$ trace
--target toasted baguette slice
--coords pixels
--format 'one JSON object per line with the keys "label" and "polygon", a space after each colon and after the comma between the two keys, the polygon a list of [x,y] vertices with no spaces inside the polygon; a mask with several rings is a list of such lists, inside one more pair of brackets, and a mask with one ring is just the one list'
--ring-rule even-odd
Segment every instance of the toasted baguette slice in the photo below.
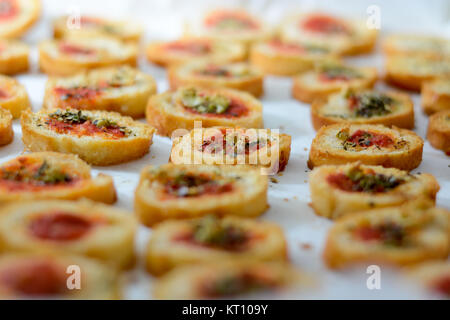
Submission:
{"label": "toasted baguette slice", "polygon": [[0,204],[4,204],[12,202],[34,201],[44,199],[58,199],[73,200],[83,198],[89,199],[110,204],[116,202],[116,194],[112,178],[104,174],[100,174],[95,178],[91,176],[90,167],[84,162],[74,155],[64,154],[53,152],[38,152],[36,153],[24,154],[0,165]]}
{"label": "toasted baguette slice", "polygon": [[[73,255],[69,255],[34,253],[8,253],[0,255],[0,299],[4,300],[33,299],[61,299],[104,300],[119,299],[121,295],[121,284],[119,273],[115,268],[103,264],[95,260]],[[81,278],[81,283],[76,280],[77,276]]]}
{"label": "toasted baguette slice", "polygon": [[219,62],[236,62],[243,61],[246,57],[246,51],[244,46],[240,43],[227,41],[220,41],[203,38],[196,38],[186,37],[174,41],[166,42],[159,41],[150,43],[146,50],[147,59],[151,62],[164,67],[171,66],[197,60],[203,60]]}
{"label": "toasted baguette slice", "polygon": [[25,87],[16,80],[10,77],[0,75],[0,108],[6,109],[10,112],[14,119],[19,118],[23,110],[30,110],[31,106],[28,95],[26,91]]}
{"label": "toasted baguette slice", "polygon": [[317,45],[296,41],[283,41],[279,39],[275,39],[268,41],[259,43],[252,46],[250,54],[250,63],[265,73],[280,76],[293,76],[313,68],[315,63],[323,60],[332,58],[334,56],[328,48]]}
{"label": "toasted baguette slice", "polygon": [[128,117],[124,117],[117,113],[100,111],[84,111],[72,109],[54,109],[52,110],[43,110],[36,113],[29,111],[22,114],[21,122],[22,128],[22,139],[26,148],[30,151],[52,151],[75,154],[88,163],[95,165],[103,166],[123,163],[137,159],[147,154],[152,143],[154,128],[133,120]]}
{"label": "toasted baguette slice", "polygon": [[310,103],[317,99],[326,99],[329,95],[341,91],[345,88],[356,90],[372,88],[377,80],[377,72],[376,68],[368,67],[353,67],[334,61],[328,61],[316,64],[315,70],[303,73],[294,78],[292,90],[292,96],[301,102]]}
{"label": "toasted baguette slice", "polygon": [[0,146],[3,146],[8,144],[12,142],[14,135],[14,133],[12,125],[12,118],[13,120],[11,113],[7,110],[0,108]]}
{"label": "toasted baguette slice", "polygon": [[394,128],[389,128],[382,125],[348,124],[344,123],[322,127],[318,132],[312,143],[308,163],[308,167],[311,169],[317,166],[326,165],[334,165],[345,164],[359,161],[363,164],[370,165],[380,165],[387,168],[395,168],[403,170],[410,171],[419,166],[422,160],[423,141],[420,137],[410,130]]}
{"label": "toasted baguette slice", "polygon": [[39,18],[41,11],[41,4],[40,0],[9,0],[7,1],[2,1],[2,15],[0,19],[0,38],[17,38],[23,35]]}
{"label": "toasted baguette slice", "polygon": [[397,206],[417,198],[427,198],[434,202],[439,189],[439,185],[435,177],[429,174],[422,174],[412,175],[407,172],[392,168],[384,168],[380,166],[367,166],[357,163],[339,166],[322,166],[313,170],[309,178],[312,206],[318,215],[333,219],[355,212],[377,208]]}
{"label": "toasted baguette slice", "polygon": [[115,111],[127,116],[135,118],[139,118],[144,116],[147,103],[149,98],[157,92],[156,83],[153,77],[128,66],[120,66],[122,67],[102,68],[80,73],[69,77],[51,77],[46,84],[44,100],[43,104],[45,108],[51,109],[58,108],[71,108],[91,110]]}
{"label": "toasted baguette slice", "polygon": [[421,56],[413,56],[398,54],[400,55],[392,55],[387,57],[385,69],[386,69],[386,76],[385,74],[386,81],[393,85],[406,89],[416,91],[420,91],[423,83],[441,77],[450,76],[450,57],[434,58],[429,58]]}
{"label": "toasted baguette slice", "polygon": [[136,44],[126,44],[119,40],[107,37],[91,37],[87,36],[81,37],[72,36],[59,40],[49,40],[42,42],[39,46],[39,65],[41,70],[50,75],[68,76],[87,70],[104,67],[127,65],[134,67],[137,65],[137,56],[138,52]]}
{"label": "toasted baguette slice", "polygon": [[272,31],[270,27],[260,19],[246,11],[241,9],[232,9],[220,8],[204,13],[202,17],[195,16],[186,24],[185,33],[189,36],[199,36],[216,40],[234,41],[242,43],[247,47],[257,42],[268,39],[272,35]]}
{"label": "toasted baguette slice", "polygon": [[131,213],[108,206],[84,200],[79,202],[61,201],[38,201],[31,203],[12,204],[4,207],[0,210],[0,251],[5,252],[42,252],[74,254],[91,257],[120,268],[131,267],[134,263],[134,237],[137,226],[136,221]]}
{"label": "toasted baguette slice", "polygon": [[24,43],[14,40],[6,40],[2,39],[4,40],[0,40],[0,73],[7,75],[13,75],[25,72],[29,70],[29,47]]}
{"label": "toasted baguette slice", "polygon": [[408,95],[398,92],[391,91],[387,92],[382,92],[371,90],[366,90],[356,91],[344,89],[342,92],[334,94],[325,99],[316,99],[311,106],[311,120],[315,130],[319,130],[322,126],[339,123],[372,124],[380,124],[408,129],[414,128],[414,103]]}
{"label": "toasted baguette slice", "polygon": [[405,269],[407,277],[408,275],[408,280],[412,280],[419,283],[430,291],[431,293],[439,295],[439,297],[449,299],[450,297],[449,285],[450,273],[450,261],[431,261],[411,267]]}
{"label": "toasted baguette slice", "polygon": [[177,267],[189,264],[201,263],[213,261],[245,260],[262,261],[287,260],[287,245],[281,228],[272,223],[228,216],[220,220],[212,215],[203,218],[187,221],[170,221],[160,224],[154,229],[146,250],[146,265],[149,272],[154,275],[161,275]]}
{"label": "toasted baguette slice", "polygon": [[450,78],[446,79],[441,78],[431,81],[427,81],[423,83],[421,91],[422,107],[425,113],[429,115],[444,110],[450,110]]}
{"label": "toasted baguette slice", "polygon": [[446,259],[450,251],[450,211],[433,207],[431,202],[418,200],[401,206],[377,209],[347,216],[337,221],[330,229],[325,246],[324,259],[329,268],[340,268],[351,264],[362,263],[366,264],[383,263],[397,265],[409,265],[433,259]]}
{"label": "toasted baguette slice", "polygon": [[407,56],[415,55],[432,58],[435,57],[450,56],[450,40],[442,38],[423,35],[417,35],[397,34],[387,37],[383,42],[383,49],[386,55],[397,55],[399,54]]}
{"label": "toasted baguette slice", "polygon": [[211,164],[220,165],[224,164],[231,165],[250,165],[259,167],[262,174],[272,175],[276,173],[284,170],[288,163],[291,149],[291,136],[284,134],[280,134],[274,130],[264,129],[247,129],[223,127],[213,127],[211,128],[198,128],[194,129],[189,133],[174,139],[171,152],[170,161],[176,164]]}
{"label": "toasted baguette slice", "polygon": [[259,128],[263,127],[262,104],[255,98],[247,93],[236,90],[223,88],[212,88],[192,86],[180,87],[180,88],[174,92],[170,91],[160,94],[151,97],[148,103],[146,114],[147,122],[156,128],[159,135],[165,136],[169,136],[182,130],[184,131],[193,129],[195,122],[200,122],[203,127],[224,126],[232,127]]}
{"label": "toasted baguette slice", "polygon": [[168,164],[158,167],[151,166],[143,169],[138,187],[135,194],[135,210],[142,223],[148,226],[170,219],[181,219],[201,217],[209,214],[226,215],[234,215],[244,217],[255,217],[260,215],[268,208],[267,201],[267,194],[268,182],[266,177],[248,167],[179,165]]}
{"label": "toasted baguette slice", "polygon": [[168,77],[171,89],[175,90],[181,86],[187,86],[187,85],[208,87],[221,88],[229,88],[247,92],[256,97],[263,95],[263,75],[259,70],[245,63],[216,63],[204,61],[205,62],[194,62],[172,67],[168,70]]}
{"label": "toasted baguette slice", "polygon": [[437,149],[444,151],[450,157],[450,110],[445,110],[434,114],[430,117],[429,122],[427,133],[427,138],[432,146]]}
{"label": "toasted baguette slice", "polygon": [[178,268],[170,272],[159,280],[153,290],[153,294],[156,299],[171,300],[217,299],[224,298],[228,299],[241,297],[246,294],[257,294],[280,293],[284,291],[292,290],[299,286],[310,286],[310,279],[305,275],[286,263],[276,262],[234,261],[228,261],[215,261],[204,264],[190,265]]}
{"label": "toasted baguette slice", "polygon": [[126,42],[139,42],[140,39],[143,32],[142,26],[134,21],[130,20],[114,20],[102,18],[94,16],[84,16],[78,17],[73,17],[63,16],[56,19],[53,24],[54,38],[63,38],[69,36],[110,36]]}
{"label": "toasted baguette slice", "polygon": [[297,15],[295,14],[285,19],[280,28],[281,39],[295,41],[301,40],[310,43],[326,47],[332,51],[341,54],[351,55],[371,52],[375,44],[377,36],[377,29],[368,29],[366,25],[366,21],[349,20],[319,12],[310,12]]}

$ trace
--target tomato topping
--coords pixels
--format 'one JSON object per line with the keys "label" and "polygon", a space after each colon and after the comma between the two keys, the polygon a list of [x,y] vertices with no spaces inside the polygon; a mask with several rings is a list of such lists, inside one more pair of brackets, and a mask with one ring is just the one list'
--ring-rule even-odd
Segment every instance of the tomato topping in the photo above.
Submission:
{"label": "tomato topping", "polygon": [[69,213],[63,212],[54,212],[49,214],[44,214],[34,218],[29,225],[29,230],[33,236],[44,240],[65,241],[77,240],[84,236],[84,235],[90,231],[93,225],[89,220],[83,217]]}
{"label": "tomato topping", "polygon": [[259,28],[259,24],[253,19],[244,12],[228,11],[222,11],[220,12],[216,12],[212,14],[205,18],[204,25],[210,28],[227,29],[233,29],[231,30],[240,29],[248,29],[253,30]]}
{"label": "tomato topping", "polygon": [[19,8],[17,4],[16,0],[0,0],[0,21],[3,20],[9,20],[14,17],[18,15],[19,11]]}
{"label": "tomato topping", "polygon": [[294,43],[289,43],[281,41],[278,39],[274,39],[269,42],[269,46],[272,48],[281,52],[295,54],[300,54],[305,52],[305,48],[302,46],[298,44]]}
{"label": "tomato topping", "polygon": [[448,297],[450,297],[450,275],[447,275],[441,278],[436,281],[435,282],[432,287],[438,292]]}
{"label": "tomato topping", "polygon": [[383,245],[401,246],[404,242],[406,236],[405,231],[403,227],[395,223],[389,222],[381,225],[373,226],[361,226],[354,230],[355,237],[363,241],[382,241]]}
{"label": "tomato topping", "polygon": [[362,147],[369,147],[373,145],[380,147],[387,147],[391,146],[394,142],[392,138],[387,135],[370,132],[361,130],[357,130],[356,132],[347,139],[347,142]]}
{"label": "tomato topping", "polygon": [[196,74],[204,76],[223,77],[233,77],[233,73],[226,69],[215,65],[211,64],[207,66],[202,70],[197,71]]}
{"label": "tomato topping", "polygon": [[193,55],[203,55],[209,53],[211,50],[211,44],[205,41],[201,41],[189,40],[183,41],[179,40],[181,41],[177,41],[166,44],[165,47],[166,50],[185,53]]}
{"label": "tomato topping", "polygon": [[60,98],[60,99],[64,101],[69,100],[82,100],[80,99],[92,100],[101,95],[101,90],[96,88],[82,87],[71,88],[55,87],[54,91]]}
{"label": "tomato topping", "polygon": [[346,34],[350,33],[348,26],[342,21],[336,18],[330,16],[319,14],[315,14],[317,15],[312,15],[308,17],[300,23],[300,27],[305,30],[316,33],[333,34]]}
{"label": "tomato topping", "polygon": [[60,269],[49,261],[41,260],[35,261],[27,261],[14,263],[6,268],[0,269],[0,286],[5,287],[16,294],[30,296],[38,296],[59,295],[67,292],[66,277],[64,270]]}
{"label": "tomato topping", "polygon": [[59,46],[59,51],[63,53],[71,55],[71,54],[76,55],[83,55],[87,56],[95,54],[95,49],[85,48],[67,43],[61,43]]}
{"label": "tomato topping", "polygon": [[116,126],[110,126],[100,127],[89,120],[82,123],[68,123],[54,119],[48,119],[46,122],[50,129],[55,131],[60,134],[70,134],[78,136],[101,136],[116,139],[124,138],[126,136],[126,132],[120,127]]}
{"label": "tomato topping", "polygon": [[242,139],[235,135],[226,133],[226,129],[221,129],[221,135],[219,136],[215,135],[210,137],[209,139],[205,139],[201,147],[201,151],[210,153],[214,154],[225,150],[227,155],[237,157],[237,155],[243,154],[248,155],[252,152],[258,151],[260,149],[271,146],[271,141],[267,140],[255,139],[251,141],[249,136],[245,136],[242,142],[241,141]]}
{"label": "tomato topping", "polygon": [[83,26],[92,26],[101,25],[103,21],[100,19],[95,17],[83,16],[80,19],[80,24]]}
{"label": "tomato topping", "polygon": [[0,99],[9,99],[10,97],[9,93],[5,90],[0,88]]}

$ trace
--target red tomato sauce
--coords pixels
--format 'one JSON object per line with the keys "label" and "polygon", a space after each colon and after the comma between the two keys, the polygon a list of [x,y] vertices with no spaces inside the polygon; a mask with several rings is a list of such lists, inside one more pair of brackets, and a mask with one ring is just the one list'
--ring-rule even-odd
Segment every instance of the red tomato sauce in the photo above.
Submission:
{"label": "red tomato sauce", "polygon": [[245,238],[236,242],[232,242],[223,244],[211,244],[197,241],[193,232],[186,232],[181,234],[176,235],[173,239],[174,242],[179,242],[195,246],[207,248],[217,248],[229,251],[241,252],[246,250],[250,247],[252,243],[258,239],[265,238],[261,235],[255,235],[250,233],[246,231]]}
{"label": "red tomato sauce", "polygon": [[70,241],[79,239],[86,235],[93,227],[93,223],[87,219],[81,216],[69,213],[56,211],[48,214],[44,214],[34,218],[29,225],[29,231],[34,237],[45,240],[62,241]]}
{"label": "red tomato sauce", "polygon": [[5,90],[1,88],[0,89],[0,99],[9,99],[10,97],[9,93]]}
{"label": "red tomato sauce", "polygon": [[438,291],[437,292],[442,294],[448,297],[450,297],[450,275],[447,275],[437,280],[433,285],[434,290]]}
{"label": "red tomato sauce", "polygon": [[93,26],[100,25],[104,22],[101,19],[93,17],[86,16],[82,16],[80,19],[80,24],[83,26]]}
{"label": "red tomato sauce", "polygon": [[15,17],[19,14],[19,8],[17,3],[16,0],[1,0],[0,3],[0,21],[9,20]]}
{"label": "red tomato sauce", "polygon": [[301,45],[293,43],[289,43],[283,42],[278,39],[275,39],[271,41],[270,40],[269,45],[271,48],[284,53],[291,54],[301,54],[305,52],[305,49]]}
{"label": "red tomato sauce", "polygon": [[60,268],[49,261],[41,260],[31,261],[18,262],[0,270],[0,286],[4,287],[8,290],[11,290],[14,294],[30,296],[40,296],[59,295],[67,292],[66,279],[66,275],[63,269]]}
{"label": "red tomato sauce", "polygon": [[[389,135],[379,134],[375,133],[361,130],[357,130],[354,134],[347,139],[348,142],[354,143],[359,146],[364,147],[369,147],[373,145],[380,147],[389,147],[393,145],[394,143],[393,139],[388,136]],[[370,136],[369,138],[365,138],[365,137],[368,133]]]}
{"label": "red tomato sauce", "polygon": [[383,235],[382,231],[378,228],[370,227],[371,226],[367,226],[363,227],[359,227],[359,228],[355,230],[355,233],[356,237],[364,241],[382,240],[383,236]]}
{"label": "red tomato sauce", "polygon": [[221,113],[202,113],[197,111],[193,108],[185,107],[185,111],[186,110],[191,113],[205,115],[203,116],[226,118],[236,118],[247,115],[248,113],[248,109],[243,102],[237,99],[232,99],[228,108],[225,112]]}
{"label": "red tomato sauce", "polygon": [[121,131],[119,127],[99,127],[90,121],[87,121],[83,123],[78,123],[70,124],[63,121],[57,121],[59,120],[49,118],[46,123],[50,129],[60,134],[70,134],[78,136],[100,136],[115,139],[119,139],[125,137],[125,133]]}
{"label": "red tomato sauce", "polygon": [[67,43],[61,43],[59,46],[59,51],[62,53],[72,55],[83,55],[87,56],[95,54],[95,49],[85,48]]}
{"label": "red tomato sauce", "polygon": [[355,184],[346,174],[342,173],[338,173],[336,174],[332,174],[327,177],[327,182],[332,185],[344,191],[349,191],[347,192],[353,191],[354,186]]}
{"label": "red tomato sauce", "polygon": [[93,88],[82,87],[74,88],[69,88],[57,87],[53,90],[59,97],[64,99],[65,100],[79,100],[83,99],[92,100],[101,95],[101,91],[99,89]]}
{"label": "red tomato sauce", "polygon": [[300,27],[305,30],[316,33],[333,34],[346,34],[350,33],[348,26],[344,22],[332,17],[326,15],[318,14],[310,16],[300,23]]}
{"label": "red tomato sauce", "polygon": [[319,81],[326,82],[333,82],[342,81],[340,82],[348,81],[352,80],[352,78],[345,75],[331,76],[325,72],[318,74]]}
{"label": "red tomato sauce", "polygon": [[169,51],[178,52],[194,55],[203,55],[209,53],[211,50],[211,44],[205,41],[176,41],[165,45],[165,49]]}
{"label": "red tomato sauce", "polygon": [[[175,198],[198,197],[208,195],[219,195],[225,193],[231,192],[234,188],[232,183],[220,184],[210,178],[206,176],[192,177],[187,176],[183,183],[173,180],[167,181],[164,187],[164,193],[165,197],[171,198]],[[196,193],[191,195],[187,192],[189,188],[193,187],[197,188],[196,189]]]}
{"label": "red tomato sauce", "polygon": [[206,17],[204,23],[205,27],[215,27],[221,23],[225,21],[235,21],[240,26],[245,29],[249,29],[254,30],[259,28],[259,24],[250,17],[244,13],[238,12],[230,12],[224,11],[222,12],[217,12]]}

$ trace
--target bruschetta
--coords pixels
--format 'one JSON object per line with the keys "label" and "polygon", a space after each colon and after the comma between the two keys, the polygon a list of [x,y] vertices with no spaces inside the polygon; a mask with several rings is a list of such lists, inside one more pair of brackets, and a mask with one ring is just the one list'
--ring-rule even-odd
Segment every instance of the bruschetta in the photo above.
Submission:
{"label": "bruschetta", "polygon": [[21,42],[14,40],[8,40],[2,39],[0,42],[0,74],[9,75],[13,75],[25,72],[29,70],[29,47],[25,44]]}
{"label": "bruschetta", "polygon": [[161,41],[152,42],[147,47],[146,51],[147,59],[151,62],[164,67],[171,66],[197,60],[204,60],[218,62],[237,62],[245,60],[246,56],[246,50],[244,46],[238,42],[215,40],[204,38],[187,37],[172,41],[165,42]]}
{"label": "bruschetta", "polygon": [[41,4],[40,0],[1,0],[0,27],[0,38],[17,38],[23,35],[39,18],[41,11]]}
{"label": "bruschetta", "polygon": [[12,142],[14,135],[14,133],[12,125],[12,118],[13,120],[11,113],[7,110],[0,108],[0,146],[3,146],[8,144]]}
{"label": "bruschetta", "polygon": [[116,20],[103,18],[95,16],[81,15],[83,16],[75,17],[63,16],[56,19],[53,24],[54,37],[58,39],[69,36],[86,36],[84,35],[93,36],[106,36],[113,37],[126,42],[139,42],[140,39],[143,32],[142,26],[137,22],[130,20]]}
{"label": "bruschetta", "polygon": [[384,53],[388,56],[393,55],[416,56],[421,56],[430,58],[447,56],[450,57],[450,40],[444,38],[434,37],[435,36],[419,35],[398,34],[387,37],[383,42],[383,47]]}
{"label": "bruschetta", "polygon": [[377,37],[377,30],[368,28],[365,21],[361,21],[346,19],[322,12],[311,12],[298,15],[293,15],[285,19],[280,28],[280,33],[283,40],[300,40],[329,48],[332,51],[341,54],[351,55],[371,52],[375,44]]}
{"label": "bruschetta", "polygon": [[10,77],[0,75],[0,108],[6,109],[10,112],[14,119],[19,118],[23,110],[29,110],[31,107],[30,101],[25,87],[16,80]]}
{"label": "bruschetta", "polygon": [[266,261],[287,260],[287,245],[281,228],[272,223],[228,216],[222,219],[212,216],[186,221],[169,221],[156,226],[153,231],[146,250],[146,265],[149,272],[154,275],[161,275],[177,267],[188,264],[203,263],[213,261],[243,260]]}
{"label": "bruschetta", "polygon": [[87,70],[104,67],[109,67],[127,65],[134,67],[137,65],[137,56],[138,52],[136,44],[126,43],[110,37],[71,36],[63,39],[55,40],[48,40],[39,44],[39,65],[41,70],[49,75],[66,76],[72,75]]}
{"label": "bruschetta", "polygon": [[315,63],[333,57],[329,48],[315,44],[311,44],[299,41],[284,41],[275,37],[274,39],[255,44],[251,47],[250,54],[250,63],[266,74],[270,74],[280,76],[293,76],[313,68]]}
{"label": "bruschetta", "polygon": [[115,268],[103,264],[97,261],[78,256],[74,256],[36,253],[5,253],[0,256],[0,299],[4,300],[37,299],[47,299],[60,300],[64,299],[103,300],[120,299],[121,295],[120,275]]}
{"label": "bruschetta", "polygon": [[445,110],[450,110],[450,78],[446,79],[442,78],[431,81],[427,81],[423,83],[421,90],[421,96],[422,108],[425,113],[429,115],[433,114],[433,113]]}
{"label": "bruschetta", "polygon": [[450,157],[450,110],[445,110],[434,114],[430,117],[428,127],[427,134],[427,138],[431,145],[435,148],[444,151]]}
{"label": "bruschetta", "polygon": [[413,174],[393,168],[384,168],[380,166],[369,166],[354,163],[340,166],[322,166],[313,170],[310,175],[309,182],[312,206],[316,214],[332,219],[338,218],[351,213],[377,208],[397,206],[418,198],[425,198],[434,202],[439,189],[439,185],[435,177],[429,174]]}
{"label": "bruschetta", "polygon": [[223,126],[251,128],[259,128],[263,127],[262,104],[250,94],[236,90],[223,88],[214,88],[191,86],[179,87],[179,89],[152,96],[148,103],[146,113],[147,122],[157,129],[158,134],[164,136],[169,136],[181,130],[190,130],[194,128],[195,122],[201,122],[203,127]]}
{"label": "bruschetta", "polygon": [[249,165],[259,167],[262,174],[272,175],[282,171],[286,168],[289,160],[291,148],[291,136],[285,134],[281,134],[276,131],[267,129],[247,129],[223,127],[214,127],[210,128],[195,128],[188,133],[174,139],[171,152],[170,161],[176,164],[214,164],[219,165],[223,164],[232,165]]}
{"label": "bruschetta", "polygon": [[87,200],[75,202],[69,201],[57,201],[36,201],[32,203],[17,203],[5,206],[0,211],[0,251],[5,252],[31,252],[36,253],[45,252],[49,253],[82,255],[99,260],[120,268],[126,268],[134,265],[134,237],[137,226],[136,221],[131,213],[102,204],[95,203]]}
{"label": "bruschetta", "polygon": [[286,292],[290,290],[294,290],[300,285],[304,286],[309,285],[310,279],[300,272],[288,264],[279,262],[222,261],[220,262],[212,262],[205,264],[189,265],[175,269],[164,276],[159,280],[153,290],[153,294],[156,299],[169,300],[226,299],[242,297],[246,295],[251,295]]}
{"label": "bruschetta", "polygon": [[386,57],[385,74],[385,80],[389,83],[404,89],[415,91],[420,91],[425,82],[436,79],[440,77],[450,77],[450,57],[430,58],[422,56],[406,55],[399,54]]}
{"label": "bruschetta", "polygon": [[411,267],[405,269],[408,280],[417,282],[439,298],[450,299],[450,261],[431,261]]}
{"label": "bruschetta", "polygon": [[267,201],[267,194],[268,184],[267,177],[262,175],[257,171],[247,167],[182,165],[167,164],[157,167],[151,166],[143,169],[135,195],[135,212],[144,225],[152,226],[165,220],[195,218],[210,214],[225,215],[233,215],[243,217],[255,217],[260,215],[268,208]]}
{"label": "bruschetta", "polygon": [[329,231],[324,252],[324,259],[329,268],[340,268],[354,264],[368,264],[379,263],[395,265],[410,265],[430,260],[447,258],[450,251],[450,214],[448,210],[432,207],[432,203],[419,201],[400,206],[377,209],[347,216],[337,221]]}
{"label": "bruschetta", "polygon": [[228,40],[237,41],[249,46],[254,43],[267,39],[272,35],[272,31],[270,27],[260,19],[243,9],[221,8],[204,13],[203,17],[195,17],[189,21],[186,27],[186,34],[188,35],[199,36],[219,40]]}
{"label": "bruschetta", "polygon": [[358,91],[345,89],[338,93],[334,94],[324,99],[319,98],[314,101],[311,106],[311,119],[314,129],[318,130],[322,127],[327,125],[339,123],[372,124],[382,124],[390,127],[395,126],[401,128],[410,129],[414,129],[414,105],[412,100],[407,94],[391,91],[387,92],[383,92],[375,90],[360,90]]}
{"label": "bruschetta", "polygon": [[27,150],[35,152],[42,151],[51,151],[76,154],[83,160],[93,165],[104,166],[123,163],[137,159],[147,154],[152,143],[154,129],[148,125],[138,122],[114,112],[77,110],[73,109],[55,109],[51,110],[42,110],[36,113],[29,111],[23,113],[21,118],[22,134],[22,139]]}
{"label": "bruschetta", "polygon": [[306,103],[311,103],[315,100],[320,99],[325,100],[329,95],[341,91],[345,88],[356,90],[367,89],[372,88],[377,80],[377,72],[376,68],[368,67],[352,67],[336,61],[329,61],[316,64],[315,70],[306,72],[294,77],[292,89],[292,96],[298,101]]}
{"label": "bruschetta", "polygon": [[263,93],[263,75],[259,70],[246,63],[215,63],[206,61],[204,62],[194,62],[172,67],[168,70],[168,77],[171,89],[174,90],[182,86],[194,86],[226,88],[234,89],[247,92],[256,97],[260,97]]}
{"label": "bruschetta", "polygon": [[43,106],[48,109],[63,108],[74,108],[79,109],[113,111],[135,118],[139,118],[144,116],[147,103],[149,98],[157,92],[156,82],[153,77],[128,66],[120,66],[122,67],[102,68],[84,72],[68,77],[50,77],[46,84]]}
{"label": "bruschetta", "polygon": [[39,152],[37,153],[23,154],[0,165],[0,204],[2,205],[13,202],[34,201],[44,199],[58,199],[73,200],[83,198],[89,199],[110,204],[116,202],[116,194],[112,177],[100,173],[96,178],[91,176],[90,167],[84,162],[74,155],[64,154],[52,152]]}
{"label": "bruschetta", "polygon": [[351,124],[343,123],[322,127],[318,132],[312,143],[309,156],[308,167],[311,169],[317,166],[326,165],[337,165],[350,163],[359,161],[363,164],[370,165],[380,165],[387,168],[396,168],[402,170],[410,171],[419,166],[422,160],[423,144],[423,140],[416,134],[410,130],[394,128],[389,128],[382,125],[358,124]]}

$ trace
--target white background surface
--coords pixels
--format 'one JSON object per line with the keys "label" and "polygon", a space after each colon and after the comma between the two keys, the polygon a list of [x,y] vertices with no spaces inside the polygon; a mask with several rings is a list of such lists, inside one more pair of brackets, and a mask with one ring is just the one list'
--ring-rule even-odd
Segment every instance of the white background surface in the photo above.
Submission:
{"label": "white background surface", "polygon": [[[326,233],[332,222],[316,216],[309,206],[308,171],[306,164],[310,145],[315,133],[311,126],[308,106],[291,99],[291,79],[268,77],[265,82],[266,93],[263,98],[265,127],[270,128],[280,128],[282,132],[292,135],[292,151],[289,163],[278,184],[270,183],[269,194],[270,209],[261,218],[280,224],[284,229],[289,245],[289,253],[292,263],[313,275],[317,283],[313,288],[301,289],[297,292],[282,296],[269,296],[269,298],[316,298],[359,299],[428,298],[427,294],[410,282],[405,282],[396,270],[382,269],[381,290],[368,290],[366,286],[367,275],[365,267],[336,272],[327,270],[321,258]],[[443,34],[449,31],[450,1],[440,0],[416,1],[387,0],[379,1],[353,1],[349,0],[333,1],[285,1],[215,1],[220,5],[241,3],[253,11],[261,14],[271,21],[278,21],[287,10],[300,9],[299,3],[305,8],[321,8],[344,15],[365,18],[367,5],[380,4],[382,16],[382,35],[394,31],[404,31]],[[87,13],[102,15],[132,17],[146,25],[146,40],[157,38],[173,38],[181,33],[184,17],[207,6],[205,1],[147,1],[143,0],[121,1],[90,0],[68,1],[45,0],[43,18],[25,38],[29,44],[37,43],[51,35],[51,18],[61,14],[67,14],[70,7],[78,6],[82,14]],[[94,174],[102,172],[113,176],[119,197],[117,206],[132,210],[133,197],[140,170],[148,164],[162,164],[168,161],[171,143],[168,138],[155,137],[150,154],[139,160],[124,165],[101,168],[94,168]],[[422,165],[413,172],[429,172],[436,176],[441,186],[437,201],[438,205],[450,208],[450,158],[433,148],[426,141]],[[141,260],[137,268],[126,274],[125,299],[151,299],[151,287],[154,279],[145,273]],[[37,72],[37,52],[33,50],[33,72],[17,77],[27,88],[35,111],[41,109],[46,76]],[[16,119],[14,126],[15,138],[12,144],[0,149],[0,162],[18,156],[23,150],[21,139],[20,125]],[[157,79],[159,92],[166,91],[167,85],[164,70],[150,65],[142,59],[140,68]],[[427,119],[421,112],[419,95],[413,95],[416,114],[416,132],[425,139]],[[361,65],[375,65],[382,72],[382,56],[378,53],[372,56],[353,58],[348,61]],[[142,226],[136,240],[137,250],[140,255],[151,232]],[[311,249],[303,249],[303,244],[311,244]],[[209,8],[212,2],[208,1]]]}

